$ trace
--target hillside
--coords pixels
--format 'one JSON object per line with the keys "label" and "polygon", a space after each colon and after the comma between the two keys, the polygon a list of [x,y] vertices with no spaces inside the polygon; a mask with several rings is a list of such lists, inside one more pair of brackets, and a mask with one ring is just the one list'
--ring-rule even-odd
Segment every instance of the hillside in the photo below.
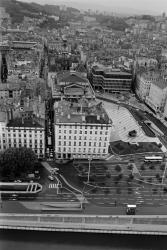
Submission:
{"label": "hillside", "polygon": [[[12,19],[12,23],[19,23],[23,21],[24,17],[24,16],[31,17],[39,18],[42,15],[61,15],[61,12],[59,6],[55,5],[42,5],[35,3],[28,3],[22,2],[15,0],[0,0],[0,7],[4,7],[5,8],[7,13],[10,14],[10,15]],[[80,12],[76,9],[68,7],[66,12],[68,17],[70,13],[72,16],[72,11],[75,11],[73,10]]]}

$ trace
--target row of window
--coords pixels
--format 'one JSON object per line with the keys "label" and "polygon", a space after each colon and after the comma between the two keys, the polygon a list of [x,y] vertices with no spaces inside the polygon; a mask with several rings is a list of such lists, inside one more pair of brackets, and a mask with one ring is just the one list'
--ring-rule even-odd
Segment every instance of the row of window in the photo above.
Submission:
{"label": "row of window", "polygon": [[[12,134],[8,134],[9,139],[11,137],[16,137],[18,136],[14,133]],[[30,137],[31,139],[32,135],[33,134],[24,134],[24,137]],[[38,138],[39,136],[36,135],[32,137]],[[44,136],[42,135],[40,135],[40,139],[41,138]],[[22,137],[21,133],[20,135],[19,133],[19,137]]]}
{"label": "row of window", "polygon": [[[42,145],[44,143],[43,140],[37,141],[38,140],[33,140],[32,142],[31,138],[29,141],[25,140],[24,139],[24,143],[28,143],[26,142],[38,144],[40,143]],[[18,142],[23,142],[23,139],[12,139],[14,140],[9,139],[8,141],[10,144],[11,141],[15,142],[20,141]]]}
{"label": "row of window", "polygon": [[[98,130],[99,128],[99,126],[80,126],[74,125],[76,126],[70,125],[71,126],[67,125],[62,125],[64,126],[60,125],[59,124],[59,128],[62,128],[60,129],[66,128],[66,126],[72,129],[72,128],[79,129],[77,128],[84,129],[86,130],[87,129],[94,129]],[[105,129],[108,130],[108,127],[106,126],[105,125]],[[103,130],[103,126],[101,126],[100,129]]]}
{"label": "row of window", "polygon": [[13,132],[24,133],[22,132],[27,133],[27,132],[30,133],[42,133],[45,131],[43,130],[44,131],[33,129],[28,129],[30,130],[26,129],[27,130],[19,129],[13,129],[7,128],[8,131]]}
{"label": "row of window", "polygon": [[65,152],[70,153],[68,152],[72,153],[70,152],[77,153],[75,152],[83,153],[81,152],[86,153],[86,152],[90,153],[92,152],[95,153],[106,153],[106,149],[99,149],[95,148],[94,147],[93,152],[91,148],[74,148],[72,151],[71,148],[65,148],[67,147],[61,148],[59,146],[58,151],[59,152]]}
{"label": "row of window", "polygon": [[[61,139],[66,140],[83,140],[81,141],[86,140],[88,140],[88,138],[86,135],[85,137],[79,136],[77,139],[77,136],[63,136],[59,135],[58,139],[61,140]],[[107,141],[107,137],[103,138],[105,137],[98,137],[99,142],[100,141],[104,140]],[[97,139],[97,137],[93,137],[93,140],[96,141]],[[92,140],[92,137],[90,137],[89,140]]]}
{"label": "row of window", "polygon": [[[86,132],[88,131],[79,131],[79,134],[93,134],[97,135],[98,134],[96,130],[95,132],[94,130],[94,134],[93,131],[89,131],[89,133]],[[67,134],[65,133],[72,134],[72,130],[67,131],[65,130],[63,131],[59,130],[60,135],[62,133]],[[103,134],[103,130],[102,132],[101,130],[99,134],[102,135]],[[75,129],[74,134],[77,134],[77,130],[76,131]],[[105,134],[106,135],[109,133],[106,131]]]}
{"label": "row of window", "polygon": [[73,144],[70,140],[68,143],[65,141],[63,142],[59,141],[58,144],[59,146],[63,145],[61,146],[78,146],[76,145],[80,146],[84,145],[82,146],[92,146],[97,147],[95,146],[100,147],[106,147],[106,143],[105,141],[103,146],[101,142],[97,143],[95,142],[91,142],[87,143],[87,142],[82,143],[84,142],[79,142],[78,145],[76,141],[75,140]]}

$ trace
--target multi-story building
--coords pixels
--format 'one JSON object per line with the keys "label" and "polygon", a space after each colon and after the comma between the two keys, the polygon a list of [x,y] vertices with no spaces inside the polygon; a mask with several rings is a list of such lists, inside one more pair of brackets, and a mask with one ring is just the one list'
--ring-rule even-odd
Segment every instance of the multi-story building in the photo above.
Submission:
{"label": "multi-story building", "polygon": [[90,77],[92,85],[95,88],[93,89],[101,90],[104,92],[113,92],[111,93],[118,92],[126,92],[131,90],[132,78],[132,74],[125,72],[122,71],[118,69],[112,69],[109,67],[104,67],[100,68],[96,66],[92,68],[91,75]]}
{"label": "multi-story building", "polygon": [[145,100],[146,104],[150,106],[155,112],[164,112],[164,109],[167,98],[167,83],[165,79],[159,78],[161,79],[152,79],[151,85],[150,88],[149,94],[146,98]]}
{"label": "multi-story building", "polygon": [[146,73],[141,73],[143,74],[137,74],[136,81],[137,85],[136,83],[136,93],[141,100],[144,101],[145,101],[146,98],[149,94],[151,83],[151,79],[150,74]]}
{"label": "multi-story building", "polygon": [[0,111],[0,151],[2,151],[6,149],[7,145],[6,131],[7,117],[7,113],[2,111]]}
{"label": "multi-story building", "polygon": [[7,143],[6,147],[25,147],[30,148],[34,151],[37,156],[42,158],[44,156],[45,150],[45,132],[44,127],[37,123],[33,118],[28,117],[22,118],[24,117],[20,118],[16,118],[11,120],[10,119],[6,126],[6,133]]}
{"label": "multi-story building", "polygon": [[88,79],[84,77],[79,73],[74,71],[67,71],[66,73],[58,75],[54,82],[53,80],[52,83],[52,96],[54,99],[58,99],[60,100],[61,98],[69,100],[77,100],[84,96],[85,96],[86,99],[90,99],[95,98],[95,94],[90,83]]}
{"label": "multi-story building", "polygon": [[0,98],[16,98],[20,97],[21,91],[21,89],[20,84],[14,83],[0,83]]}
{"label": "multi-story building", "polygon": [[91,158],[95,158],[100,159],[105,158],[108,154],[108,150],[112,125],[112,123],[107,114],[102,106],[102,102],[98,104],[94,102],[92,104],[85,99],[80,101],[80,103],[71,103],[63,100],[55,103],[55,155],[57,159]]}

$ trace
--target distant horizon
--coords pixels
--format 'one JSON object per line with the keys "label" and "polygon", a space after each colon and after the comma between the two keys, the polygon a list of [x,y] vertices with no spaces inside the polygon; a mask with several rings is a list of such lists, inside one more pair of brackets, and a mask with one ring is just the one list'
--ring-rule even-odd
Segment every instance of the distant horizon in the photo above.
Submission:
{"label": "distant horizon", "polygon": [[29,2],[27,3],[34,2],[42,5],[46,4],[53,5],[64,5],[76,8],[80,10],[86,10],[90,9],[93,11],[97,10],[102,12],[103,11],[109,12],[111,13],[124,14],[135,15],[139,14],[139,15],[143,14],[156,15],[160,15],[164,12],[166,12],[167,14],[167,1],[165,0],[103,0],[103,5],[100,0],[90,0],[92,1],[86,0],[17,0],[23,2]]}

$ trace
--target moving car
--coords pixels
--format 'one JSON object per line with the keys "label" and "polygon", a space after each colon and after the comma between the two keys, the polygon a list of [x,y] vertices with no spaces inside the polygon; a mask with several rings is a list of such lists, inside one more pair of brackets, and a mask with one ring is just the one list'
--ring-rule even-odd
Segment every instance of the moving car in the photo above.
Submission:
{"label": "moving car", "polygon": [[136,213],[136,205],[131,205],[127,204],[126,209],[126,214],[129,215],[135,215]]}

